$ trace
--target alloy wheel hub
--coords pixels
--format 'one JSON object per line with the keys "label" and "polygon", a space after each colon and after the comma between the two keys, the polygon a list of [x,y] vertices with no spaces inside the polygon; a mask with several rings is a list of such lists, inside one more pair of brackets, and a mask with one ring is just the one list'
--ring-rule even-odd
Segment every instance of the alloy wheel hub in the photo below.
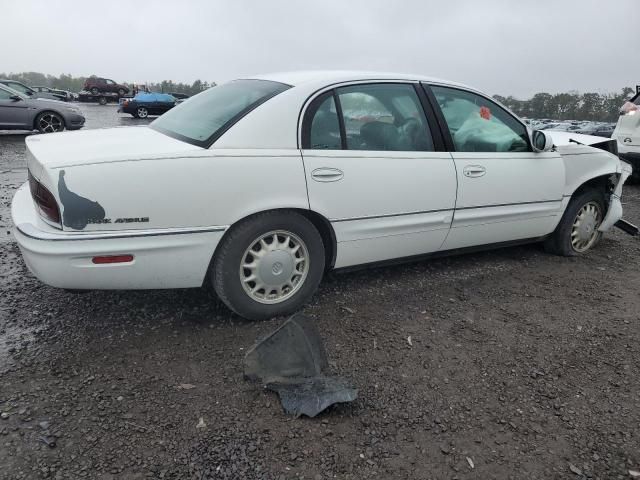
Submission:
{"label": "alloy wheel hub", "polygon": [[306,245],[299,237],[289,231],[279,230],[269,232],[254,240],[246,250],[242,258],[239,274],[242,285],[248,296],[261,303],[270,304],[280,303],[291,297],[303,285],[309,270],[309,257]]}
{"label": "alloy wheel hub", "polygon": [[277,286],[281,284],[284,279],[288,279],[290,278],[294,268],[294,258],[289,252],[282,250],[278,250],[269,252],[259,261],[258,276],[265,284]]}
{"label": "alloy wheel hub", "polygon": [[574,221],[571,233],[571,237],[572,247],[578,252],[584,252],[593,246],[598,237],[598,228],[601,222],[601,215],[600,206],[594,202],[589,202],[582,207],[578,213]]}

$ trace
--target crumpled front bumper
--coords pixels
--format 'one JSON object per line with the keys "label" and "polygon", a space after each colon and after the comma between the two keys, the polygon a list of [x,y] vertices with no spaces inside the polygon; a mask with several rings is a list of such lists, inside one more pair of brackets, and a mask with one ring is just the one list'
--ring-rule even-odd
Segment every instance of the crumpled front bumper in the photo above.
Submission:
{"label": "crumpled front bumper", "polygon": [[624,184],[633,171],[632,167],[628,163],[621,161],[621,169],[618,181],[609,199],[609,208],[598,230],[602,232],[608,232],[616,223],[622,219],[623,211],[621,200],[622,190]]}

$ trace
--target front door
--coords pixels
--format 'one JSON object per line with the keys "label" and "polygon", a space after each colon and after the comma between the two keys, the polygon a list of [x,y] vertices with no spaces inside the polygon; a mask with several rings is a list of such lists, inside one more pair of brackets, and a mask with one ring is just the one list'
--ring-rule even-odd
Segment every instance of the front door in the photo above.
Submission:
{"label": "front door", "polygon": [[551,233],[557,224],[562,213],[563,188],[565,183],[564,161],[557,152],[536,153],[532,150],[526,128],[519,120],[497,104],[482,95],[460,89],[433,85],[431,99],[436,103],[449,134],[449,139],[458,179],[458,192],[452,229],[442,249],[450,249],[535,238]]}
{"label": "front door", "polygon": [[28,119],[28,108],[27,103],[24,99],[16,100],[11,98],[14,94],[3,89],[0,89],[0,130],[4,125],[5,127],[16,128],[27,127]]}
{"label": "front door", "polygon": [[437,150],[416,86],[409,83],[376,83],[349,85],[325,92],[312,101],[306,111],[302,129],[302,153],[306,175],[310,207],[330,220],[335,231],[337,243],[336,268],[422,254],[439,250],[450,228],[456,196],[456,178],[454,164],[449,153]]}

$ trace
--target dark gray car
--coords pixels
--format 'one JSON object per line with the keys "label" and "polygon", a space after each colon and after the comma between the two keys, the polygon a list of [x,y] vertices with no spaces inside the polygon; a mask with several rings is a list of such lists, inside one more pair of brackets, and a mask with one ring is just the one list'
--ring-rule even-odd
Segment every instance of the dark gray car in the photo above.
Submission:
{"label": "dark gray car", "polygon": [[31,98],[19,92],[0,84],[0,130],[38,130],[42,133],[60,132],[66,129],[73,130],[83,128],[86,119],[78,107],[61,101],[39,98]]}
{"label": "dark gray car", "polygon": [[13,80],[4,79],[0,79],[0,84],[10,88],[26,96],[33,98],[45,98],[53,100],[61,100],[66,101],[66,99],[63,95],[57,94],[50,92],[38,92],[20,82]]}

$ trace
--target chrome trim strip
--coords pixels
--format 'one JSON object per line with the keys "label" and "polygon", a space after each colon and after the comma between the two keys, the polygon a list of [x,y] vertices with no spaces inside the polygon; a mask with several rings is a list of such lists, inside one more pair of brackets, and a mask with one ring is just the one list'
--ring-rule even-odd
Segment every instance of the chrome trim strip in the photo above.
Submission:
{"label": "chrome trim strip", "polygon": [[371,216],[355,217],[351,217],[335,219],[331,219],[330,222],[334,222],[334,223],[351,221],[375,219],[392,217],[416,215],[441,212],[452,211],[454,210],[453,206],[452,208],[432,210],[421,211],[401,213],[387,214],[377,215]]}
{"label": "chrome trim strip", "polygon": [[549,203],[562,202],[563,198],[559,198],[561,199],[520,202],[503,204],[493,204],[476,206],[460,207],[442,209],[408,212],[388,214],[370,216],[352,217],[333,219],[329,221],[334,223],[361,220],[367,220],[391,217],[425,214],[452,211],[457,211],[474,209],[509,206],[526,205],[542,203]]}
{"label": "chrome trim strip", "polygon": [[562,202],[562,198],[559,199],[521,202],[502,204],[493,204],[476,206],[464,207],[457,207],[456,209],[457,211],[462,210],[466,210],[483,208],[500,207],[510,206],[527,205],[543,203],[551,203]]}
{"label": "chrome trim strip", "polygon": [[65,232],[55,233],[42,231],[30,223],[23,223],[16,226],[17,230],[24,235],[35,240],[50,241],[72,241],[95,240],[103,240],[129,238],[157,236],[176,235],[218,232],[225,231],[229,226],[202,227],[169,229],[161,229],[138,231],[134,230],[126,231],[93,232],[89,233],[81,232]]}

